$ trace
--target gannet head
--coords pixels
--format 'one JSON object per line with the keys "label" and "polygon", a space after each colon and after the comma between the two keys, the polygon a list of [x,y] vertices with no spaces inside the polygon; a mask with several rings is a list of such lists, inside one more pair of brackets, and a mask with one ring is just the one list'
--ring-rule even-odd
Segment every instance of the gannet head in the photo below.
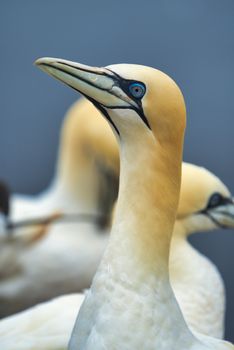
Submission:
{"label": "gannet head", "polygon": [[41,69],[81,93],[87,98],[99,109],[109,122],[119,139],[123,139],[126,133],[128,140],[131,136],[140,137],[144,129],[145,134],[153,134],[158,142],[172,144],[174,139],[178,138],[178,134],[183,134],[185,126],[185,107],[183,97],[178,87],[172,79],[160,71],[153,68],[138,65],[126,64],[111,65],[105,68],[100,68],[92,67],[69,61],[55,58],[41,58],[35,62]]}
{"label": "gannet head", "polygon": [[[184,132],[186,121],[186,113],[184,100],[181,91],[173,80],[165,74],[153,68],[139,65],[125,64],[112,65],[105,68],[96,68],[65,60],[54,58],[41,58],[35,62],[42,70],[81,93],[94,104],[107,120],[112,128],[120,145],[120,150],[122,162],[122,169],[126,169],[129,177],[123,176],[120,180],[120,188],[132,179],[131,184],[134,192],[138,191],[136,202],[144,200],[147,206],[153,207],[163,213],[157,226],[164,226],[170,234],[173,226],[178,202],[179,194]],[[131,215],[138,217],[145,206],[141,204],[137,209],[135,205],[128,206],[128,214],[131,207]],[[126,211],[125,200],[121,200],[117,212],[121,218]],[[141,164],[147,164],[147,169],[144,176],[140,176]],[[153,182],[154,174],[157,174],[157,181]],[[114,219],[118,222],[117,214]],[[155,214],[150,219],[154,220]],[[138,161],[135,160],[138,155]]]}
{"label": "gannet head", "polygon": [[177,216],[177,221],[181,222],[185,228],[187,234],[199,231],[211,230],[215,228],[234,228],[234,201],[229,191],[219,178],[206,169],[189,163],[183,163],[182,172],[182,181],[179,204]]}

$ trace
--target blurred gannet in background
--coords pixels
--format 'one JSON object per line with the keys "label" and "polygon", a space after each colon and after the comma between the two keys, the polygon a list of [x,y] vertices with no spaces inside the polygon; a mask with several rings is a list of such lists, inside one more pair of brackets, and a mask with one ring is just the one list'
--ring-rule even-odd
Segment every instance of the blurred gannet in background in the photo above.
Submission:
{"label": "blurred gannet in background", "polygon": [[[113,128],[120,146],[121,171],[119,196],[109,242],[99,267],[79,312],[70,342],[69,349],[87,350],[122,349],[191,349],[195,350],[210,349],[234,349],[231,344],[220,340],[200,335],[199,338],[192,334],[185,322],[169,282],[169,269],[168,265],[170,244],[179,198],[184,129],[185,129],[185,107],[182,94],[177,86],[168,76],[152,68],[135,65],[116,65],[105,68],[94,68],[59,59],[44,58],[37,61],[40,68],[82,93],[99,108]],[[51,344],[49,336],[46,348],[49,349]]]}
{"label": "blurred gannet in background", "polygon": [[[107,229],[109,223],[99,222],[82,223],[70,222],[55,224],[48,229],[48,225],[30,226],[13,232],[10,241],[7,235],[3,235],[5,243],[1,245],[0,288],[0,316],[5,316],[64,293],[82,290],[89,286],[108,240]],[[94,117],[96,124],[92,123],[92,115],[89,123],[86,123],[87,114],[82,112],[82,100],[79,104],[80,116],[73,115],[73,108],[68,112],[62,129],[60,149],[56,176],[50,189],[37,196],[21,196],[15,195],[11,200],[11,212],[10,219],[14,222],[36,218],[51,217],[51,222],[58,213],[74,214],[85,213],[105,215],[107,217],[117,196],[118,184],[117,174],[119,165],[118,160],[118,149],[110,128],[101,127],[107,123],[102,117],[98,118]],[[38,240],[36,244],[27,249],[29,237],[43,239]],[[13,238],[18,244],[12,244]],[[113,142],[115,147],[109,147]]]}
{"label": "blurred gannet in background", "polygon": [[[8,279],[19,272],[19,263],[18,258],[21,253],[28,249],[45,235],[50,224],[53,219],[55,219],[56,215],[52,215],[48,216],[46,222],[41,223],[37,225],[34,225],[33,222],[28,222],[26,227],[24,227],[23,232],[20,226],[18,227],[14,226],[14,234],[12,231],[12,224],[9,220],[10,206],[10,191],[8,187],[5,182],[0,181],[0,279]],[[0,308],[1,310],[2,304]]]}
{"label": "blurred gannet in background", "polygon": [[[116,198],[116,193],[111,199],[112,191],[118,191],[106,186],[106,181],[112,180],[112,167],[117,172],[118,163],[115,159],[118,155],[118,149],[109,127],[101,127],[107,123],[101,117],[96,122],[96,115],[90,115],[88,124],[86,121],[89,111],[89,107],[81,100],[69,109],[66,115],[61,129],[60,144],[55,176],[50,187],[37,196],[13,195],[11,202],[11,215],[13,220],[29,219],[31,216],[36,217],[42,217],[56,211],[59,212],[80,213],[78,212],[97,213],[104,209],[109,209],[108,201],[113,202]],[[78,108],[79,112],[78,114],[73,110]],[[112,143],[116,147],[109,147]],[[91,122],[95,119],[95,123]]]}

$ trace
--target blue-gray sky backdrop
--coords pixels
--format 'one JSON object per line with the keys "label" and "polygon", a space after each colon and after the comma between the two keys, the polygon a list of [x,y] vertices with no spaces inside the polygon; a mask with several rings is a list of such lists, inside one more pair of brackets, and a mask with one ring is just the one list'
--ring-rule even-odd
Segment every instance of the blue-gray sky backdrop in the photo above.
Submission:
{"label": "blue-gray sky backdrop", "polygon": [[[182,88],[187,105],[188,121],[185,145],[184,160],[202,165],[215,172],[230,188],[234,193],[234,168],[233,164],[234,130],[234,0],[152,0],[144,1],[134,0],[122,1],[101,0],[97,1],[85,0],[16,1],[10,0],[1,0],[0,5],[0,121],[0,178],[6,178],[14,191],[26,193],[37,193],[48,185],[53,175],[57,151],[60,127],[65,111],[78,96],[75,92],[50,78],[34,67],[32,62],[37,58],[43,56],[61,57],[92,65],[105,65],[113,63],[137,63],[157,67],[172,76]],[[223,275],[227,288],[227,326],[226,337],[234,342],[234,282],[233,263],[234,231],[225,232],[221,230],[214,233],[199,235],[191,239],[195,245],[215,262]]]}

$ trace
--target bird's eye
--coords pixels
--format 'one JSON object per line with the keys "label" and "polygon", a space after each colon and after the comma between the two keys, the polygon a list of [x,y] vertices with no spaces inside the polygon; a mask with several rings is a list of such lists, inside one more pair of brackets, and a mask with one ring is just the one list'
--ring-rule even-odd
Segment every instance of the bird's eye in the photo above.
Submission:
{"label": "bird's eye", "polygon": [[129,91],[134,98],[140,99],[144,96],[146,89],[144,85],[140,83],[134,82],[136,83],[131,83],[129,86]]}
{"label": "bird's eye", "polygon": [[214,208],[222,204],[223,202],[223,197],[222,195],[218,193],[214,193],[210,198],[208,203],[207,208]]}

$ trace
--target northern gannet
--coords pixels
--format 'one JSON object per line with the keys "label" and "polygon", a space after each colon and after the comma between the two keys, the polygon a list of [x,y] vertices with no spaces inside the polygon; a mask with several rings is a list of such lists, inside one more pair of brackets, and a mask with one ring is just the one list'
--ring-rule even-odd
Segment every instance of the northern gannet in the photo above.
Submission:
{"label": "northern gannet", "polygon": [[43,58],[35,62],[41,69],[83,94],[101,111],[112,127],[119,143],[120,151],[120,182],[118,200],[109,242],[90,289],[87,293],[78,315],[69,345],[70,350],[139,349],[172,349],[177,350],[234,349],[231,344],[220,340],[204,336],[202,342],[190,331],[183,317],[171,287],[169,279],[169,248],[178,205],[179,197],[184,131],[186,122],[185,104],[180,90],[171,78],[156,69],[137,65],[114,65],[103,68],[95,68],[64,60],[51,58]]}
{"label": "northern gannet", "polygon": [[[207,258],[192,247],[187,238],[190,234],[202,231],[213,230],[221,227],[230,228],[234,228],[234,208],[231,195],[226,186],[213,174],[207,170],[201,167],[187,163],[183,163],[182,168],[182,176],[181,193],[176,223],[174,228],[171,252],[170,253],[170,272],[172,285],[187,322],[193,330],[212,336],[223,339],[224,331],[225,295],[223,282],[219,272],[214,264]],[[75,143],[76,135],[80,136],[79,123],[81,120],[85,126],[82,126],[83,138],[88,133],[87,139],[98,145],[102,143],[100,130],[97,126],[96,120],[100,121],[101,116],[99,111],[86,98],[75,103],[72,107],[69,112],[70,135],[73,143]],[[106,140],[105,146],[109,151],[105,156],[105,162],[107,162],[117,178],[119,174],[119,165],[118,146],[115,138],[108,124],[104,122],[101,126]],[[86,270],[90,277],[90,284],[92,276],[86,266]],[[189,294],[187,286],[194,286]],[[100,151],[100,160],[101,156],[102,149]],[[93,129],[90,124],[94,125]]]}

